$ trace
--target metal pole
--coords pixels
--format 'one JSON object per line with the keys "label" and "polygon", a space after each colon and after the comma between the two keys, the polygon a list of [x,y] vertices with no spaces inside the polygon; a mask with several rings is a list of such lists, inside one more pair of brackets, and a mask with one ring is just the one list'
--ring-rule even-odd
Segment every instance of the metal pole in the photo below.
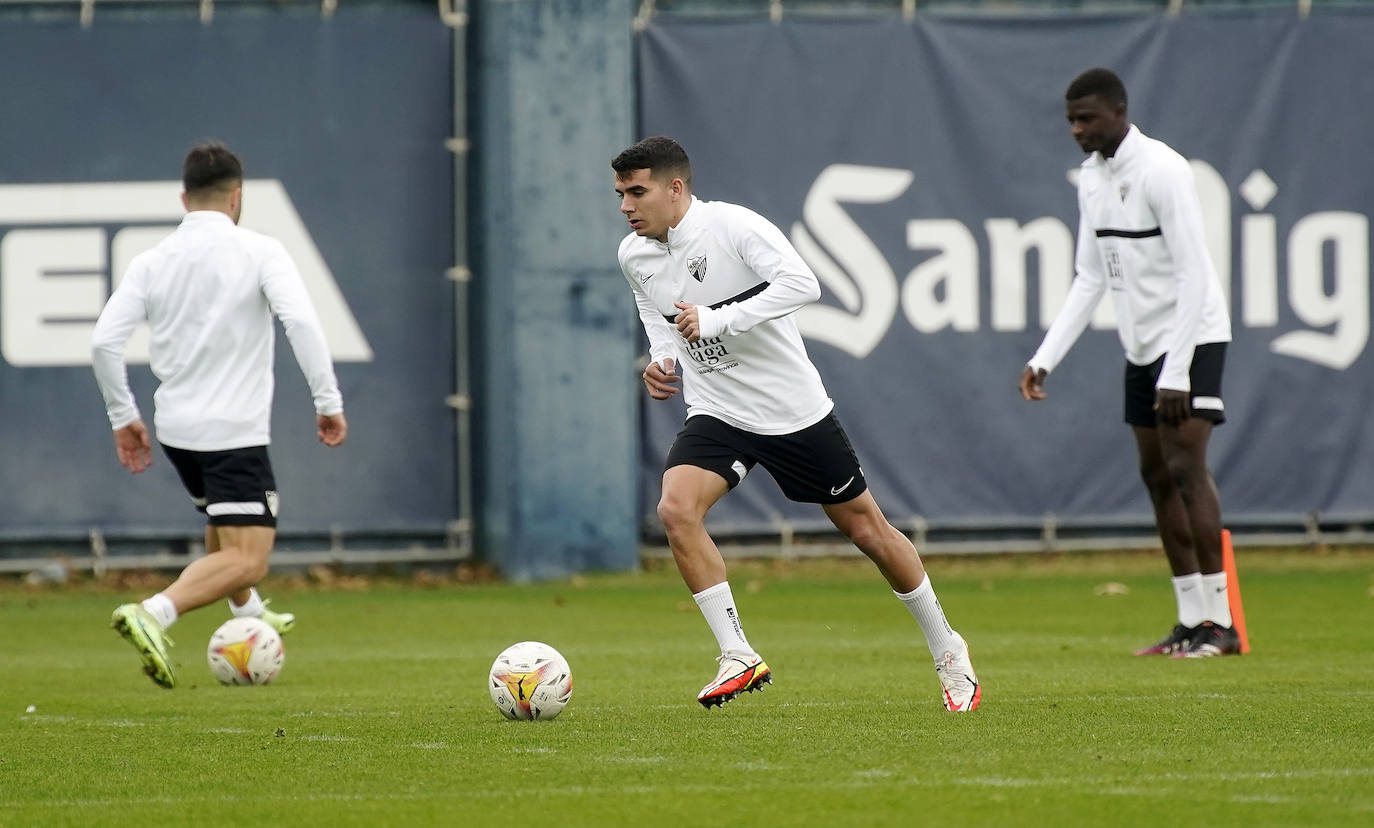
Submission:
{"label": "metal pole", "polygon": [[468,132],[467,94],[468,22],[465,0],[450,0],[441,6],[442,20],[453,28],[453,137],[445,144],[453,154],[453,202],[454,266],[446,273],[454,288],[454,392],[446,401],[455,411],[456,457],[456,518],[449,530],[450,542],[456,542],[461,558],[471,557],[474,531],[473,451],[471,383],[471,357],[472,333],[469,291],[472,276],[468,230],[469,165],[471,142]]}

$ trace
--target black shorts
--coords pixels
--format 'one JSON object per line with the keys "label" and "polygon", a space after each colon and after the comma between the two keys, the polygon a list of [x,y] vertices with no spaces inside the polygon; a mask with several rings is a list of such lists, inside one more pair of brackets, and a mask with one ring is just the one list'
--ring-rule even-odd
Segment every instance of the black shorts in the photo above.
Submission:
{"label": "black shorts", "polygon": [[208,516],[209,524],[219,526],[276,526],[279,501],[266,445],[219,451],[200,452],[163,445],[164,451],[177,471],[195,506]]}
{"label": "black shorts", "polygon": [[[1221,392],[1227,342],[1205,343],[1196,346],[1189,372],[1191,391],[1191,416],[1218,424],[1226,421]],[[1165,357],[1161,357],[1147,366],[1137,366],[1127,361],[1124,380],[1125,397],[1124,412],[1125,422],[1133,426],[1156,427],[1157,423],[1154,409],[1156,386]]]}
{"label": "black shorts", "polygon": [[756,464],[761,464],[772,476],[788,499],[799,502],[826,504],[847,502],[863,493],[867,486],[856,455],[836,416],[832,413],[815,424],[799,431],[782,435],[760,435],[734,427],[714,417],[699,415],[689,418],[677,437],[667,457],[665,469],[680,465],[689,465],[715,472],[726,480],[730,488],[734,488]]}

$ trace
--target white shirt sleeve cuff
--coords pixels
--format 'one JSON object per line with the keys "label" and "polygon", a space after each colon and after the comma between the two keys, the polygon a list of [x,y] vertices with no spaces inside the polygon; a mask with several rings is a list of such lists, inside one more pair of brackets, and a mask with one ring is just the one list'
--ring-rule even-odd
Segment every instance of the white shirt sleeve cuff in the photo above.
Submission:
{"label": "white shirt sleeve cuff", "polygon": [[721,309],[713,309],[705,305],[696,305],[701,339],[710,339],[719,337],[723,335],[725,327],[723,316]]}

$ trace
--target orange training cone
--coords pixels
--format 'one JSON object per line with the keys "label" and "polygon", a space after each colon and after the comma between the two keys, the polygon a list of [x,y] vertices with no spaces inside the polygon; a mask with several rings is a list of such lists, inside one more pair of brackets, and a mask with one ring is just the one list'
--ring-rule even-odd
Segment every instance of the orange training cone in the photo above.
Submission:
{"label": "orange training cone", "polygon": [[1241,592],[1229,530],[1222,529],[1222,538],[1223,566],[1227,577],[1228,602],[1232,617],[1233,625],[1239,639],[1240,653],[1245,654],[1251,652],[1246,627]]}

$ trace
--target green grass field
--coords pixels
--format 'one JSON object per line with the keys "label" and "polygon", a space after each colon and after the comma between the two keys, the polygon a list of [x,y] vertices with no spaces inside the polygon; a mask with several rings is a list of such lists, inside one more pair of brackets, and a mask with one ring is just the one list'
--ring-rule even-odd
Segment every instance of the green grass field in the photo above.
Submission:
{"label": "green grass field", "polygon": [[[382,582],[358,591],[270,582],[264,591],[299,617],[277,685],[220,688],[204,663],[209,632],[229,615],[221,605],[190,614],[173,627],[181,687],[163,691],[142,676],[135,653],[107,627],[113,606],[138,595],[89,585],[30,591],[13,584],[0,587],[6,669],[0,681],[0,825],[696,825],[1374,825],[1374,553],[1242,553],[1240,563],[1253,654],[1194,662],[1136,658],[1129,653],[1167,631],[1174,606],[1161,556],[1143,554],[973,560],[930,559],[933,582],[952,621],[969,641],[985,692],[978,712],[948,715],[916,624],[864,561],[734,564],[731,579],[748,635],[774,669],[775,685],[708,712],[694,698],[714,670],[714,642],[674,572],[658,571],[531,586]],[[499,650],[522,638],[545,640],[567,655],[576,676],[572,704],[553,722],[508,722],[487,697],[486,672]],[[1098,596],[1094,588],[1109,580],[1129,586],[1129,595]]]}

